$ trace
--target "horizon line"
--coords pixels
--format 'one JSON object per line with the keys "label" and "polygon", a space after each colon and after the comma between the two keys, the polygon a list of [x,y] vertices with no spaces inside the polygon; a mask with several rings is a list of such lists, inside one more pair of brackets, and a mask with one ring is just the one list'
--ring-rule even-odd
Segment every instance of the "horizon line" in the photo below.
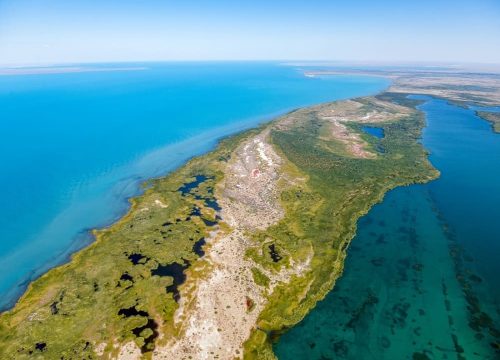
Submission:
{"label": "horizon line", "polygon": [[314,64],[318,66],[324,66],[344,64],[369,65],[413,65],[442,66],[457,67],[463,65],[471,65],[500,66],[500,62],[462,61],[432,60],[370,60],[348,59],[236,59],[166,59],[122,60],[106,60],[84,61],[39,62],[5,63],[0,63],[0,69],[31,68],[38,68],[63,67],[83,65],[121,64],[159,63],[193,63],[234,62],[273,62],[282,63],[285,65],[292,65],[299,66],[303,64]]}

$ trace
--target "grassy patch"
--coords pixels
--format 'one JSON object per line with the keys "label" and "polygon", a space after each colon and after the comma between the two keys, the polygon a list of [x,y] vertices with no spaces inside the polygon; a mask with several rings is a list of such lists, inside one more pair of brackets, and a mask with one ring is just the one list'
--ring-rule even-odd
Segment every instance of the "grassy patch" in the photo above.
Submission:
{"label": "grassy patch", "polygon": [[[342,271],[347,247],[355,232],[357,220],[377,202],[381,200],[386,192],[394,187],[428,181],[438,175],[428,161],[426,152],[418,142],[424,123],[423,114],[412,110],[409,115],[396,122],[376,124],[384,129],[385,137],[368,141],[379,141],[386,151],[373,159],[360,159],[342,155],[341,151],[333,151],[323,144],[321,138],[321,119],[309,116],[297,127],[272,131],[272,141],[289,162],[309,180],[301,186],[288,189],[281,194],[286,213],[284,219],[264,232],[255,234],[255,239],[270,238],[277,239],[284,252],[290,254],[298,262],[312,252],[314,255],[310,262],[309,270],[301,276],[296,276],[287,284],[278,285],[259,318],[258,327],[246,344],[246,358],[253,359],[273,358],[271,344],[283,331],[299,322],[332,287]],[[386,101],[392,99],[400,105],[417,105],[398,97],[394,98],[388,93],[380,98]],[[253,259],[264,266],[269,266],[268,261],[262,257],[256,256],[257,252],[248,252]],[[351,128],[360,132],[361,124],[352,123]]]}
{"label": "grassy patch", "polygon": [[[135,341],[147,359],[158,340],[158,332],[163,333],[166,340],[177,331],[172,322],[173,315],[178,306],[175,297],[176,282],[182,282],[181,272],[200,258],[194,250],[195,243],[208,236],[215,218],[213,188],[223,175],[221,168],[244,137],[251,135],[255,130],[223,140],[215,151],[193,160],[177,171],[166,177],[150,181],[144,194],[131,200],[131,208],[127,215],[109,228],[95,231],[96,241],[88,247],[75,254],[69,263],[53,269],[31,284],[26,292],[13,309],[0,315],[0,353],[3,359],[20,359],[38,357],[50,359],[89,359],[96,358],[94,350],[100,344],[105,344],[105,353],[116,355],[117,349],[112,345]],[[191,183],[189,191],[179,191]],[[201,176],[204,180],[195,185],[196,179]]]}

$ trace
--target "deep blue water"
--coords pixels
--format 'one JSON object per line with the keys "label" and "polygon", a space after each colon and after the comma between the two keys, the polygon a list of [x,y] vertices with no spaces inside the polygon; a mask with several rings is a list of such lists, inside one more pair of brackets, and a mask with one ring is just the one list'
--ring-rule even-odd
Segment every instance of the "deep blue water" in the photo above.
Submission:
{"label": "deep blue water", "polygon": [[498,280],[500,250],[500,135],[492,132],[489,124],[474,115],[474,111],[453,106],[441,100],[429,100],[420,107],[426,114],[428,124],[423,135],[423,145],[431,151],[430,160],[441,172],[441,178],[426,185],[416,185],[391,191],[381,204],[375,206],[358,224],[358,232],[349,249],[344,272],[331,293],[296,327],[287,332],[274,347],[279,359],[481,359],[500,359],[500,284]]}
{"label": "deep blue water", "polygon": [[221,136],[239,131],[294,108],[315,103],[376,93],[384,89],[389,82],[378,78],[343,76],[316,78],[305,77],[296,69],[269,63],[170,63],[166,64],[132,64],[147,67],[142,71],[88,72],[65,74],[10,76],[0,76],[0,160],[2,167],[0,180],[0,308],[10,305],[22,291],[27,282],[54,265],[66,259],[70,253],[90,242],[89,229],[109,224],[119,218],[128,208],[126,198],[138,194],[140,181],[165,174],[191,157],[209,150]]}
{"label": "deep blue water", "polygon": [[382,128],[370,126],[366,126],[362,127],[362,130],[368,134],[376,137],[380,139],[384,137],[384,129]]}

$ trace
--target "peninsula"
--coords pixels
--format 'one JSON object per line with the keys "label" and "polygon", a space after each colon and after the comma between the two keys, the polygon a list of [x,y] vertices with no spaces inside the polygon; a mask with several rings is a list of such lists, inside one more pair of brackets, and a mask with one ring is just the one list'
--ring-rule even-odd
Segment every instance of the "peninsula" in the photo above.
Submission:
{"label": "peninsula", "polygon": [[[424,116],[413,107],[418,103],[398,93],[384,93],[376,96],[323,104],[294,111],[258,128],[224,139],[214,151],[192,160],[171,175],[148,182],[144,194],[131,200],[132,206],[127,215],[109,228],[95,231],[96,242],[73,256],[71,261],[50,271],[32,283],[14,308],[0,316],[0,351],[6,359],[42,358],[47,359],[175,359],[259,359],[274,358],[271,343],[283,331],[296,324],[331,290],[342,271],[347,249],[355,231],[357,221],[392,188],[435,179],[439,174],[428,161],[426,152],[418,141],[424,124]],[[380,136],[371,135],[370,129],[379,129]]]}

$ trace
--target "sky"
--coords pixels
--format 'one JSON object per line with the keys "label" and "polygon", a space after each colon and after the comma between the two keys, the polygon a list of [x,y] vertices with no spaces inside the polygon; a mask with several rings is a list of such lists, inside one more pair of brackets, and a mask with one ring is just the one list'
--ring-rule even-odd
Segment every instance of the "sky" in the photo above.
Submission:
{"label": "sky", "polygon": [[98,62],[115,62],[187,60],[302,60],[386,62],[500,63],[500,0],[377,0],[302,0],[93,0],[0,0],[0,65],[29,65]]}

